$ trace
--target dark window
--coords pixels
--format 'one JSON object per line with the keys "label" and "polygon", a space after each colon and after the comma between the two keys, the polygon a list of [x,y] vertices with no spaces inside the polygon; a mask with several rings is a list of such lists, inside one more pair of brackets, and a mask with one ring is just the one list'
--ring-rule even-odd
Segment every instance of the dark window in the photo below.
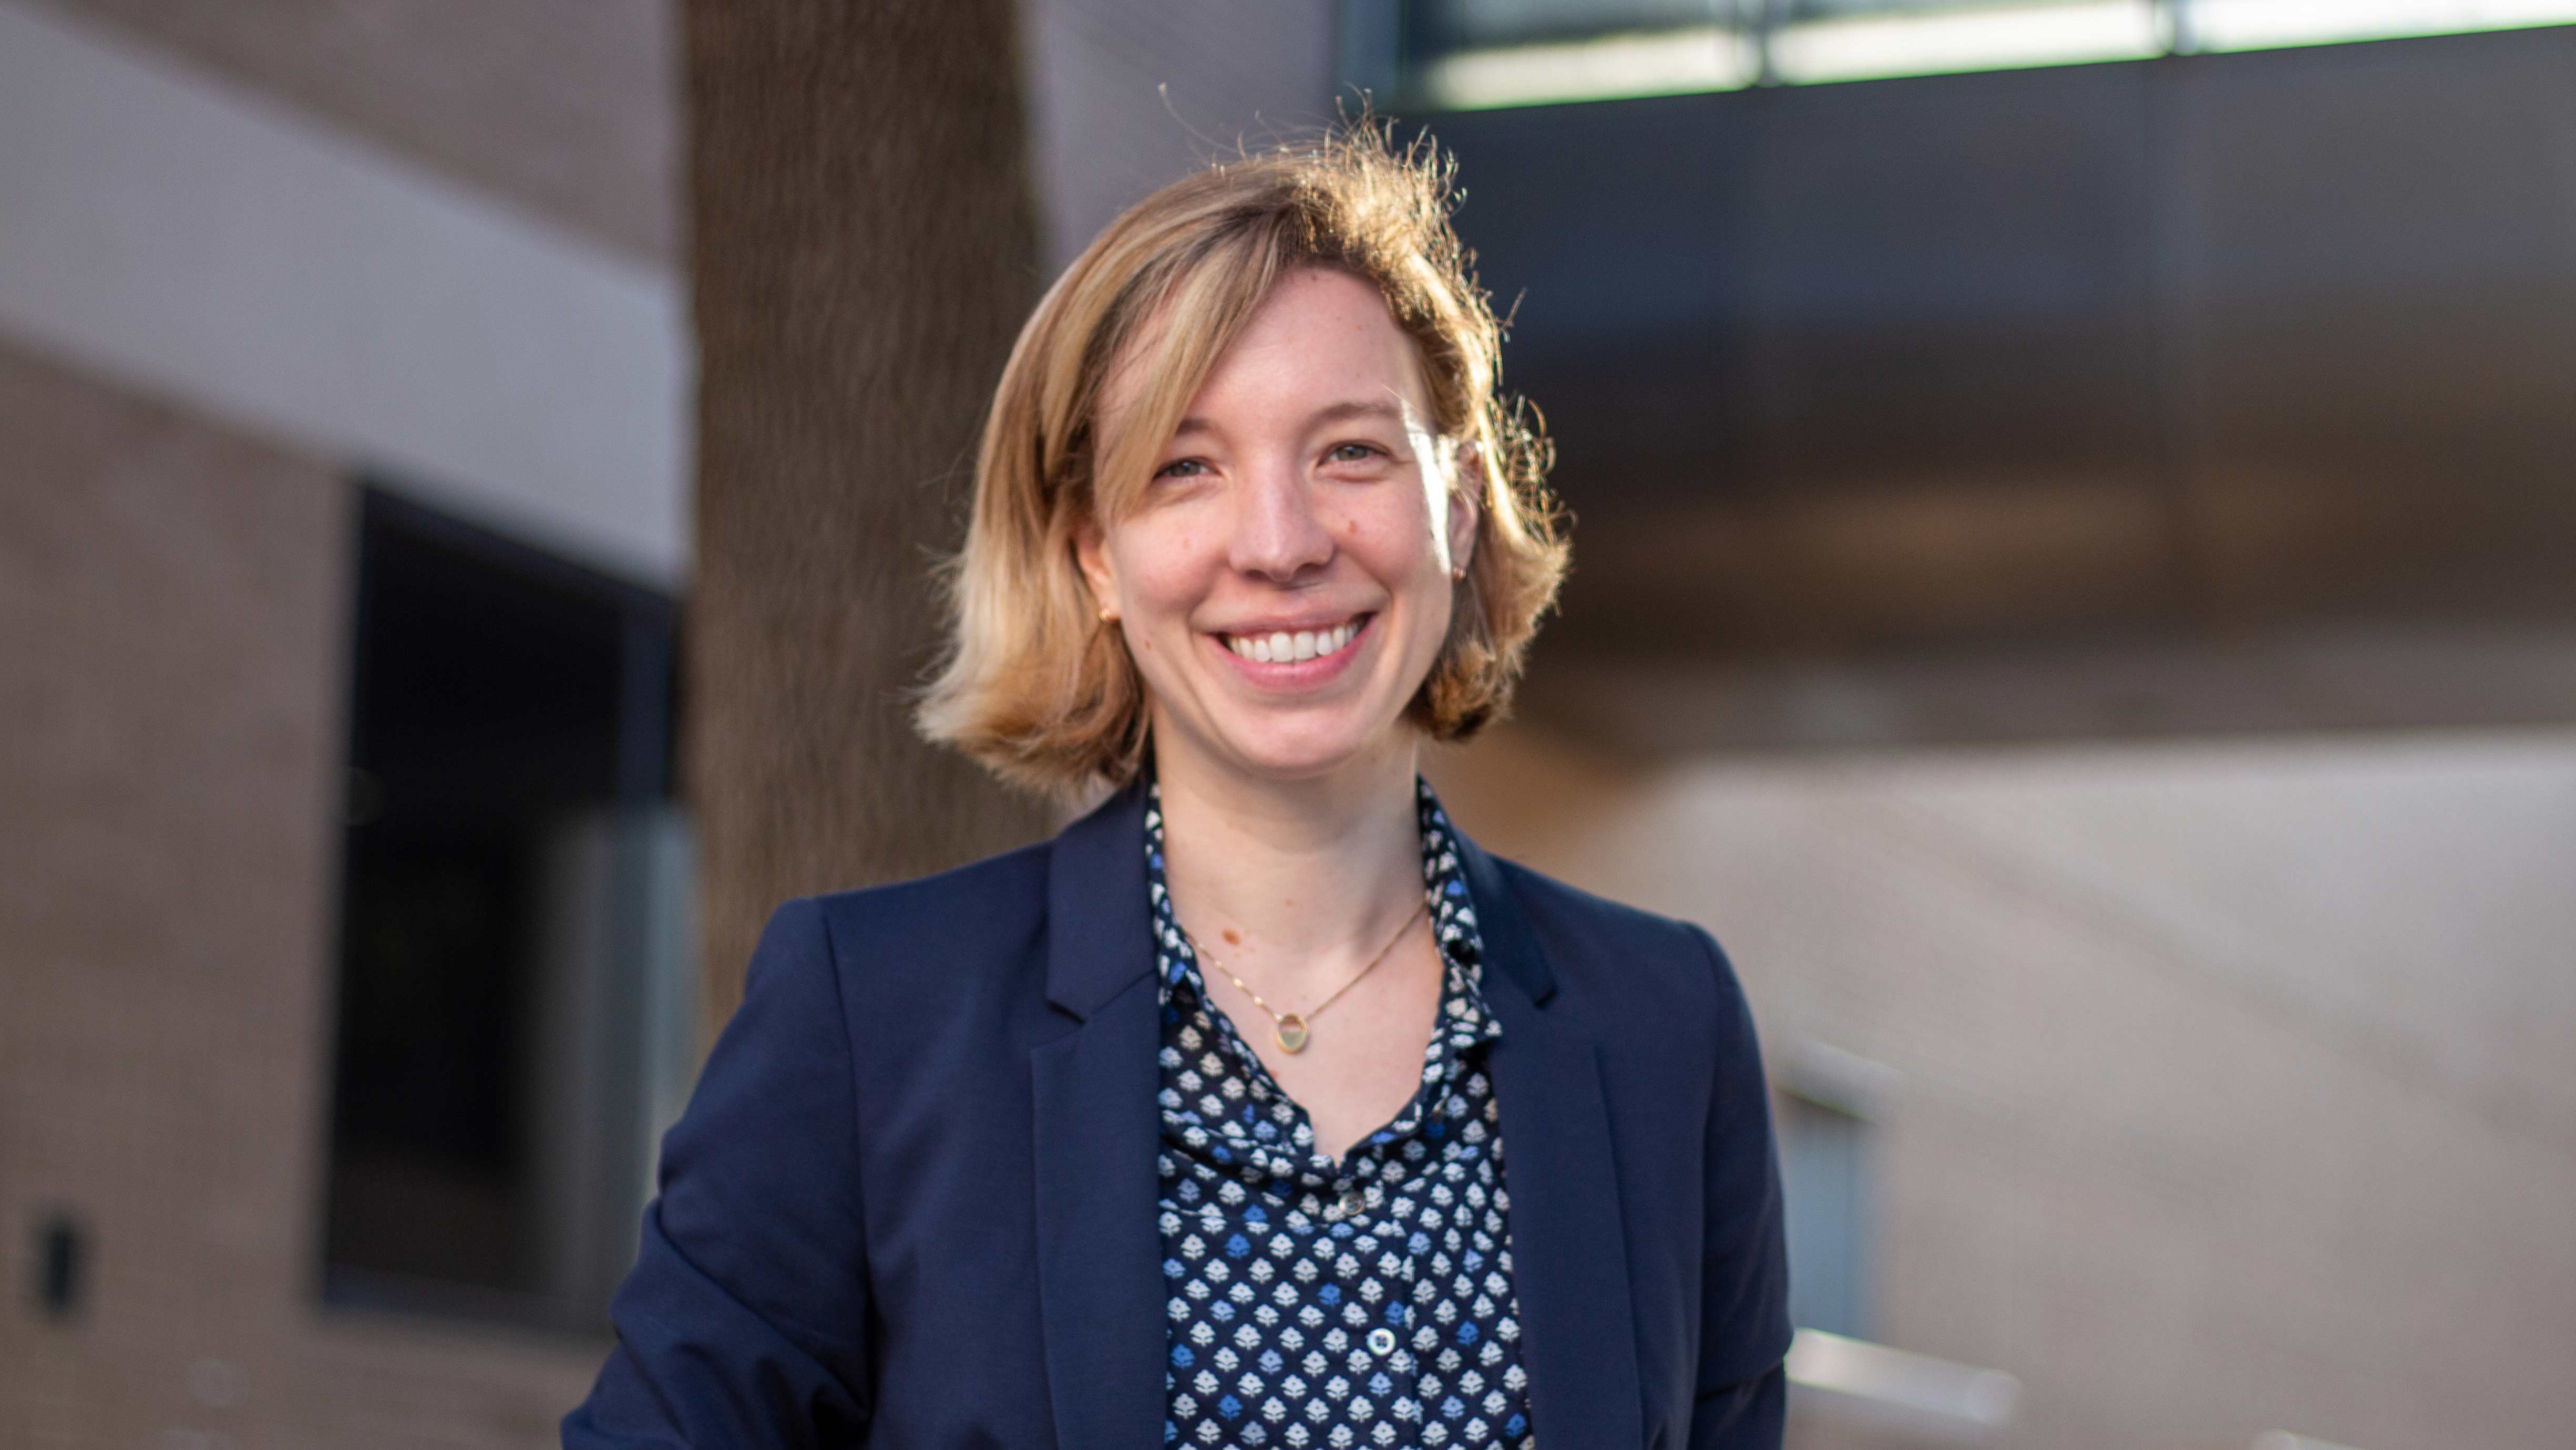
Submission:
{"label": "dark window", "polygon": [[332,1302],[495,1316],[582,1329],[603,1324],[606,1295],[631,1258],[654,1130],[670,1095],[670,1020],[687,1021],[687,844],[669,804],[674,609],[671,600],[371,489],[364,494],[356,620],[324,1287]]}
{"label": "dark window", "polygon": [[49,1321],[64,1322],[78,1318],[85,1295],[85,1235],[79,1221],[66,1211],[48,1214],[38,1230],[36,1256],[37,1307],[41,1315]]}

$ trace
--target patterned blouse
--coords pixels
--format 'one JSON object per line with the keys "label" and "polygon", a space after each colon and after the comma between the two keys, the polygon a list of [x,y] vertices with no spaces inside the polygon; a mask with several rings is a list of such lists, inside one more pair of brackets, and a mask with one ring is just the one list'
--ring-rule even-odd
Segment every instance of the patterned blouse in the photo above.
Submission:
{"label": "patterned blouse", "polygon": [[1442,809],[1426,784],[1416,784],[1424,877],[1446,973],[1436,1030],[1426,1048],[1421,1088],[1392,1120],[1337,1160],[1317,1150],[1308,1113],[1286,1095],[1208,994],[1166,892],[1159,793],[1148,804],[1146,849],[1162,1003],[1160,1221],[1168,1295],[1167,1446],[1234,1450],[1423,1446],[1441,1450],[1528,1450],[1532,1443],[1517,1320],[1498,1109],[1482,1063],[1499,1030],[1482,997],[1476,915]]}

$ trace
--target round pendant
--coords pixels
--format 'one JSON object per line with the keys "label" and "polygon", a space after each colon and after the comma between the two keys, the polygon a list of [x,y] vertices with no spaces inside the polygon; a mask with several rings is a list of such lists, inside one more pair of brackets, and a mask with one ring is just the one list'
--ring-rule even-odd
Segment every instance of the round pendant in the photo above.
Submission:
{"label": "round pendant", "polygon": [[1289,1014],[1278,1019],[1275,1030],[1275,1038],[1282,1049],[1291,1054],[1300,1053],[1307,1044],[1309,1035],[1306,1021],[1298,1014]]}

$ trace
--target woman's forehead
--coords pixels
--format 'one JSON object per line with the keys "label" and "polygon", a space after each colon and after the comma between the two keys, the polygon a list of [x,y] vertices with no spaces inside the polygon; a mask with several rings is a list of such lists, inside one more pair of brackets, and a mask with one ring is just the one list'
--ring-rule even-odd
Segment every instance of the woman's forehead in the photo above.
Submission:
{"label": "woman's forehead", "polygon": [[[1187,399],[1181,400],[1163,437],[1203,433],[1250,412],[1304,424],[1376,420],[1419,427],[1431,403],[1419,346],[1399,326],[1376,285],[1345,270],[1311,267],[1283,276],[1213,359]],[[1191,352],[1171,330],[1182,323],[1168,304],[1139,330],[1107,377],[1101,407],[1104,432],[1123,434],[1129,426],[1159,421],[1133,415],[1156,392],[1158,367],[1175,364]]]}

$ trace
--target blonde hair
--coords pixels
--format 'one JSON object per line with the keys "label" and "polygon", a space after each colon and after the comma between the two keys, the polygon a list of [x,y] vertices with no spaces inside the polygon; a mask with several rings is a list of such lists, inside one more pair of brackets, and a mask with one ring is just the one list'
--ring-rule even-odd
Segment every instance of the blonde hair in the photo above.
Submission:
{"label": "blonde hair", "polygon": [[[1362,122],[1309,144],[1244,156],[1169,185],[1130,208],[1096,238],[1043,297],[1012,348],[981,441],[968,539],[948,568],[949,650],[917,713],[918,728],[1022,787],[1067,794],[1131,779],[1142,764],[1148,719],[1146,687],[1116,628],[1104,626],[1075,559],[1077,525],[1117,519],[1144,491],[1154,460],[1210,370],[1282,276],[1311,266],[1342,270],[1374,285],[1418,354],[1436,435],[1457,447],[1460,483],[1477,480],[1477,540],[1453,600],[1451,629],[1407,713],[1436,740],[1462,740],[1505,709],[1539,617],[1553,600],[1567,564],[1560,517],[1542,484],[1551,456],[1533,411],[1499,392],[1500,326],[1449,223],[1451,167],[1426,138],[1399,150],[1382,127]],[[1101,404],[1112,372],[1131,370],[1140,384],[1114,431],[1101,426]]]}

